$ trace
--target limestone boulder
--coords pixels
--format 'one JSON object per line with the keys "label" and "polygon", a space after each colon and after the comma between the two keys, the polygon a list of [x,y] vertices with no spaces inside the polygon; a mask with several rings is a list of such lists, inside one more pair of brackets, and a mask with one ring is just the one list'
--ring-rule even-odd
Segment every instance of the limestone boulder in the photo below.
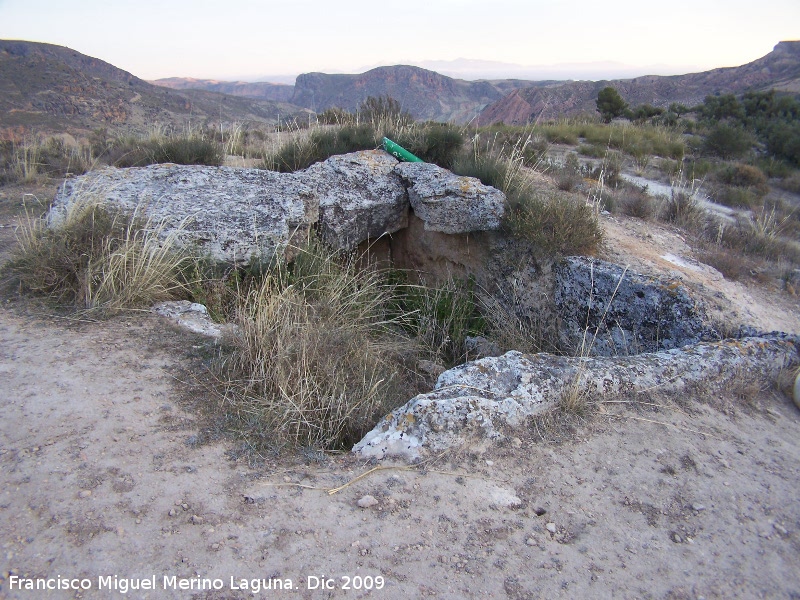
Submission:
{"label": "limestone boulder", "polygon": [[49,217],[50,225],[58,225],[73,204],[83,201],[96,201],[113,206],[146,219],[165,236],[177,230],[177,240],[183,245],[194,247],[218,261],[243,264],[255,257],[268,258],[294,240],[303,239],[320,216],[317,194],[300,173],[277,173],[266,170],[167,164],[160,164],[143,167],[120,169],[111,167],[96,171],[65,181],[56,194]]}
{"label": "limestone boulder", "polygon": [[800,345],[796,339],[772,338],[749,338],[712,343],[700,343],[682,348],[625,357],[566,357],[547,354],[525,355],[516,351],[464,364],[440,374],[434,391],[417,396],[385,417],[352,450],[362,457],[380,459],[391,456],[414,460],[427,454],[470,443],[496,440],[525,425],[525,419],[553,408],[567,396],[579,394],[596,401],[606,398],[652,392],[671,394],[693,386],[706,393],[717,394],[743,376],[762,381],[774,380],[781,371],[800,362]]}
{"label": "limestone boulder", "polygon": [[415,213],[423,221],[426,230],[452,234],[499,229],[505,206],[505,196],[501,191],[483,184],[475,178],[456,175],[449,171],[431,163],[398,163],[394,170],[402,178],[408,191],[409,202]]}
{"label": "limestone boulder", "polygon": [[386,233],[393,233],[408,226],[408,195],[401,179],[394,171],[398,159],[381,150],[371,150],[336,156],[315,164],[299,174],[319,198],[319,226],[323,240],[336,249],[351,250],[364,240],[377,238]]}
{"label": "limestone boulder", "polygon": [[569,257],[554,266],[555,282],[554,299],[559,320],[562,346],[573,354],[607,356],[628,355],[680,347],[698,342],[719,339],[715,331],[707,324],[703,305],[692,297],[688,290],[677,280],[644,276],[609,262],[585,257]]}

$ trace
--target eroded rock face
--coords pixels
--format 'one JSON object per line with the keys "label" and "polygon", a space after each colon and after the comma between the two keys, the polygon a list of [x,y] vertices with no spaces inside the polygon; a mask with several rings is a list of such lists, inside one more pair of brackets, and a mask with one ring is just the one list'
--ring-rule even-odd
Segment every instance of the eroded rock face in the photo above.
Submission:
{"label": "eroded rock face", "polygon": [[335,249],[352,250],[360,243],[407,228],[409,220],[409,199],[428,230],[449,233],[464,233],[498,228],[503,212],[504,194],[471,178],[459,177],[432,164],[417,163],[410,167],[379,149],[335,156],[296,173],[278,173],[265,170],[164,164],[125,169],[107,168],[67,180],[56,195],[50,217],[50,224],[58,224],[69,207],[81,198],[91,197],[151,220],[165,236],[178,229],[179,243],[197,247],[215,260],[245,265],[254,258],[269,259],[278,251],[285,251],[290,258],[293,244],[300,243],[317,222],[323,240]]}
{"label": "eroded rock face", "polygon": [[407,186],[409,201],[416,215],[424,221],[426,230],[452,234],[499,229],[505,206],[505,196],[501,191],[481,183],[478,179],[456,175],[434,164],[428,163],[399,163],[394,170],[401,176]]}
{"label": "eroded rock face", "polygon": [[315,192],[318,198],[320,213],[319,221],[322,239],[335,248],[350,250],[366,239],[375,239],[386,233],[393,233],[408,226],[408,195],[400,178],[393,170],[398,163],[397,159],[382,150],[371,150],[335,156],[313,165],[301,173],[304,180]]}
{"label": "eroded rock face", "polygon": [[523,426],[527,418],[553,408],[569,393],[587,394],[592,400],[655,390],[661,393],[673,393],[695,384],[710,394],[723,389],[745,373],[748,378],[771,380],[783,369],[800,362],[800,352],[796,341],[777,338],[747,338],[713,343],[701,343],[686,347],[629,357],[571,358],[547,354],[525,355],[515,351],[465,364],[442,373],[433,392],[417,396],[387,416],[354,447],[353,451],[364,457],[381,459],[390,455],[412,460],[429,453],[461,445],[470,439],[491,440],[502,437],[502,430]]}
{"label": "eroded rock face", "polygon": [[568,257],[554,267],[555,281],[554,301],[561,323],[561,342],[563,347],[574,354],[605,356],[628,355],[680,347],[698,342],[719,339],[718,335],[706,324],[704,307],[677,280],[654,278],[638,274],[606,261],[584,257]]}
{"label": "eroded rock face", "polygon": [[277,173],[263,170],[167,164],[160,164],[145,167],[121,169],[111,167],[67,180],[56,194],[49,218],[50,224],[57,224],[74,202],[93,198],[102,203],[112,204],[129,213],[135,212],[159,226],[164,237],[177,229],[179,242],[187,246],[196,246],[216,260],[240,264],[249,262],[253,257],[270,257],[290,240],[304,238],[319,215],[319,205],[316,193],[300,173]]}

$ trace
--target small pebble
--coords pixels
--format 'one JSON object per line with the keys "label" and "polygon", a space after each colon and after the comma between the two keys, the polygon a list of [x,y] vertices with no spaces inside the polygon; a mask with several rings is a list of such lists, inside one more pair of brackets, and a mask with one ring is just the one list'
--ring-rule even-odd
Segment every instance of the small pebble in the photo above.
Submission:
{"label": "small pebble", "polygon": [[702,504],[697,503],[693,503],[691,507],[694,511],[699,512],[704,511],[706,507]]}
{"label": "small pebble", "polygon": [[489,466],[493,466],[494,464],[494,462],[490,460],[486,460],[486,464]]}
{"label": "small pebble", "polygon": [[779,524],[774,522],[773,527],[780,535],[784,535],[784,536],[788,534],[788,530]]}
{"label": "small pebble", "polygon": [[84,490],[80,492],[79,496],[82,498],[86,498],[90,497],[92,493],[91,490]]}
{"label": "small pebble", "polygon": [[196,515],[193,515],[190,517],[190,521],[192,524],[199,525],[204,523],[204,519],[200,516]]}
{"label": "small pebble", "polygon": [[532,538],[527,538],[525,543],[529,546],[534,546],[536,545],[536,541]]}
{"label": "small pebble", "polygon": [[514,448],[520,448],[522,445],[522,441],[519,437],[516,437],[512,438],[511,443]]}
{"label": "small pebble", "polygon": [[546,524],[546,529],[551,533],[556,533],[557,529],[555,523],[551,522],[550,522]]}
{"label": "small pebble", "polygon": [[371,495],[367,495],[359,499],[357,503],[359,507],[364,508],[369,508],[378,504],[378,500]]}
{"label": "small pebble", "polygon": [[168,516],[173,517],[177,514],[177,511],[173,508],[168,511]]}

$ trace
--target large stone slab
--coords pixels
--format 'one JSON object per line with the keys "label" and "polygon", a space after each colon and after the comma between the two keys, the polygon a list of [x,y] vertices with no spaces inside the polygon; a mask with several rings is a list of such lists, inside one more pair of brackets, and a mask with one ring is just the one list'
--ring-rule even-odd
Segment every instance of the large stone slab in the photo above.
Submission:
{"label": "large stone slab", "polygon": [[366,239],[375,239],[386,233],[393,233],[408,226],[408,195],[401,179],[393,170],[398,163],[397,159],[382,150],[371,150],[335,156],[311,166],[300,174],[318,196],[320,212],[320,230],[323,240],[335,248],[350,250]]}
{"label": "large stone slab", "polygon": [[555,282],[554,300],[560,321],[561,344],[566,350],[574,354],[607,356],[628,355],[680,347],[698,342],[720,339],[706,321],[704,308],[678,280],[650,277],[633,272],[613,263],[586,257],[568,257],[554,266]]}
{"label": "large stone slab", "polygon": [[304,238],[318,218],[319,206],[316,194],[303,175],[296,173],[277,173],[266,170],[167,164],[121,169],[110,167],[67,180],[57,192],[49,218],[50,225],[55,225],[62,220],[69,206],[78,201],[97,201],[117,207],[129,213],[135,212],[159,226],[165,236],[177,229],[179,244],[196,247],[216,260],[240,264],[249,262],[253,257],[269,258],[291,240]]}
{"label": "large stone slab", "polygon": [[475,178],[456,175],[449,171],[431,163],[399,163],[394,170],[402,177],[408,190],[409,201],[416,215],[424,221],[426,230],[452,234],[499,229],[505,208],[505,196],[501,191],[483,184]]}
{"label": "large stone slab", "polygon": [[492,440],[525,425],[525,419],[555,407],[566,394],[580,393],[595,401],[618,395],[654,392],[675,393],[693,385],[700,386],[708,393],[718,393],[738,377],[772,380],[783,370],[800,362],[798,338],[749,338],[712,343],[701,343],[683,348],[627,357],[573,358],[547,354],[525,355],[515,351],[465,364],[442,373],[433,392],[419,395],[387,416],[352,449],[365,458],[399,457],[411,460],[469,442],[475,438]]}

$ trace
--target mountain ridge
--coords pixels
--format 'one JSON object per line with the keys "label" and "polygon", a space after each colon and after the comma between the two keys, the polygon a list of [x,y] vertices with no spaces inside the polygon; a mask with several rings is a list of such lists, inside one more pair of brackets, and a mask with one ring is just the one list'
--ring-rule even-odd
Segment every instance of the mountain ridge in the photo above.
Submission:
{"label": "mountain ridge", "polygon": [[113,131],[146,133],[155,126],[186,127],[220,121],[222,115],[229,121],[274,123],[282,116],[297,113],[299,109],[288,104],[244,98],[200,90],[173,90],[153,85],[102,60],[85,55],[64,46],[19,40],[0,40],[0,137],[16,139],[30,131],[87,133],[98,128],[106,128]]}
{"label": "mountain ridge", "polygon": [[476,120],[478,126],[500,122],[516,125],[526,124],[541,119],[549,119],[589,112],[595,113],[597,93],[606,86],[614,87],[630,105],[648,104],[664,107],[675,101],[690,106],[701,103],[706,96],[718,93],[742,93],[749,90],[775,89],[796,93],[800,92],[800,41],[781,41],[766,56],[736,67],[725,67],[690,74],[666,76],[651,75],[622,80],[580,81],[518,89],[483,109]]}

